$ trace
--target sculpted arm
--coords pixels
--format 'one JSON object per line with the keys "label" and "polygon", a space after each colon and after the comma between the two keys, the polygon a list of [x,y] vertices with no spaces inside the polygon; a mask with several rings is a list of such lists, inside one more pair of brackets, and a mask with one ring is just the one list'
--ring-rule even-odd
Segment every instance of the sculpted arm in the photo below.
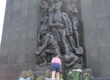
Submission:
{"label": "sculpted arm", "polygon": [[55,14],[51,14],[50,16],[49,14],[49,26],[52,26],[53,27],[57,25],[54,23],[53,22],[53,15]]}
{"label": "sculpted arm", "polygon": [[72,4],[73,10],[73,12],[77,14],[78,12],[78,11],[74,4]]}
{"label": "sculpted arm", "polygon": [[44,43],[40,49],[39,52],[40,53],[47,47],[49,38],[49,34],[46,34],[46,39]]}
{"label": "sculpted arm", "polygon": [[53,24],[54,16],[53,18],[54,14],[51,14],[49,17],[49,26],[53,27],[62,26],[62,25],[59,24],[61,23],[55,22]]}
{"label": "sculpted arm", "polygon": [[73,13],[77,14],[78,12],[78,11],[75,6],[76,5],[72,4],[72,7],[68,5],[67,7],[69,11],[71,11]]}

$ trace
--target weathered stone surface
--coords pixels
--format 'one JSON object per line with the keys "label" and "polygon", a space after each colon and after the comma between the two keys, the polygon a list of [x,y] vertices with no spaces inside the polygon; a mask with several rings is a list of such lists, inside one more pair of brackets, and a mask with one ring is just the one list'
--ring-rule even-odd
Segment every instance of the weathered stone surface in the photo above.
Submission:
{"label": "weathered stone surface", "polygon": [[27,47],[26,43],[26,39],[21,39],[23,40],[19,40],[18,44],[19,42],[18,47],[18,49],[19,53],[18,51],[19,55],[24,54],[26,54]]}
{"label": "weathered stone surface", "polygon": [[[38,25],[41,24],[37,22],[41,21],[37,19],[37,15],[39,18],[39,14],[37,13],[38,9],[40,10],[38,6],[37,5],[38,3],[39,5],[38,0],[7,0],[6,12],[4,21],[3,34],[0,52],[0,80],[18,80],[18,78],[22,71],[26,70],[33,69],[35,65],[35,56],[34,52],[36,51],[37,39],[36,37],[37,23]],[[28,15],[29,13],[28,9],[29,10],[33,12],[30,12],[30,15]]]}
{"label": "weathered stone surface", "polygon": [[7,56],[0,56],[0,65],[6,64],[7,62]]}
{"label": "weathered stone surface", "polygon": [[25,63],[25,54],[22,53],[22,54],[17,55],[17,61],[16,59],[17,64],[24,63]]}
{"label": "weathered stone surface", "polygon": [[32,8],[39,5],[36,5],[40,3],[40,0],[30,0],[32,1],[29,0],[29,8]]}
{"label": "weathered stone surface", "polygon": [[37,58],[33,55],[31,54],[27,54],[25,55],[26,59],[25,57],[26,61],[25,59],[26,63],[35,63],[36,59]]}
{"label": "weathered stone surface", "polygon": [[101,72],[101,77],[109,77],[109,73],[110,71],[109,66],[110,68],[110,62],[108,58],[107,57],[105,58],[100,58],[100,62]]}
{"label": "weathered stone surface", "polygon": [[100,58],[109,58],[110,52],[109,54],[110,50],[110,47],[101,47],[99,48],[100,52]]}
{"label": "weathered stone surface", "polygon": [[93,7],[95,14],[106,11],[106,5],[105,4],[106,0],[93,0]]}
{"label": "weathered stone surface", "polygon": [[12,41],[14,40],[10,41],[7,45],[10,46],[8,48],[9,52],[9,56],[11,54],[18,54],[18,41]]}
{"label": "weathered stone surface", "polygon": [[[110,12],[109,6],[110,1],[108,0],[81,0],[82,8],[82,16],[84,24],[85,45],[87,62],[87,68],[91,68],[93,71],[94,76],[97,77],[109,77],[109,72],[107,66],[109,66],[110,62],[108,61],[109,59],[108,55],[109,56],[110,56],[109,51],[110,43],[109,45],[110,41],[110,32],[109,28],[110,24],[110,16],[109,18]],[[105,78],[102,80],[106,80]],[[105,60],[103,59],[106,58]]]}
{"label": "weathered stone surface", "polygon": [[32,38],[34,39],[28,39],[28,41],[27,45],[28,43],[27,48],[27,54],[33,54],[36,55],[34,54],[36,50],[36,46],[37,42],[36,43],[37,38]]}
{"label": "weathered stone surface", "polygon": [[6,13],[11,12],[13,9],[13,0],[7,0],[6,7]]}
{"label": "weathered stone surface", "polygon": [[13,11],[17,11],[20,10],[21,6],[21,0],[13,0]]}
{"label": "weathered stone surface", "polygon": [[28,8],[24,8],[22,9],[21,9],[20,13],[20,17],[24,17],[28,16]]}
{"label": "weathered stone surface", "polygon": [[7,64],[15,64],[16,62],[16,55],[8,55],[7,58]]}
{"label": "weathered stone surface", "polygon": [[[97,29],[109,29],[110,22],[108,18],[104,17],[104,18],[97,19],[96,21]],[[103,14],[102,16],[104,16]]]}
{"label": "weathered stone surface", "polygon": [[21,8],[28,8],[29,6],[29,0],[21,0]]}
{"label": "weathered stone surface", "polygon": [[0,78],[1,80],[6,79],[6,65],[0,65],[0,75],[1,73]]}
{"label": "weathered stone surface", "polygon": [[109,31],[110,29],[99,29],[101,30],[97,30],[98,43],[99,47],[109,47],[110,45],[110,32]]}

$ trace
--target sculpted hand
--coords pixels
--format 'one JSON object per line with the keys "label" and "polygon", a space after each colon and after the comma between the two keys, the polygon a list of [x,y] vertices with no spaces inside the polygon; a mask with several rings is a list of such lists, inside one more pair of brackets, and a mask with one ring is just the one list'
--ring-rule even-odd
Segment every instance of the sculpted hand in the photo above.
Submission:
{"label": "sculpted hand", "polygon": [[65,26],[61,23],[59,23],[60,28],[61,27],[63,27]]}
{"label": "sculpted hand", "polygon": [[37,51],[34,53],[38,56],[40,53]]}

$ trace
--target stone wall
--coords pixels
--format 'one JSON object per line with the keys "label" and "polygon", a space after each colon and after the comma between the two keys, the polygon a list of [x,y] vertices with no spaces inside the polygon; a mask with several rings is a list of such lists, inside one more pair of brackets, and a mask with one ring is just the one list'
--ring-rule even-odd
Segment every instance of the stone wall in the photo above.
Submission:
{"label": "stone wall", "polygon": [[35,52],[37,48],[37,27],[41,26],[40,25],[40,0],[7,0],[7,4],[6,7],[4,23],[3,30],[2,40],[0,54],[0,80],[17,80],[17,79],[20,74],[22,70],[26,70],[33,69],[33,68],[35,65]]}
{"label": "stone wall", "polygon": [[[0,51],[0,80],[17,80],[17,79],[23,69],[24,70],[34,69],[35,65],[35,58],[36,60],[34,53],[36,51],[37,45],[37,35],[38,29],[40,25],[40,0],[7,0],[7,4],[6,9],[4,23],[1,48]],[[109,6],[110,8],[110,0],[79,0],[77,1],[81,2],[80,11],[80,17],[81,25],[83,21],[83,23],[84,31],[81,33],[84,33],[84,38],[81,40],[84,41],[82,45],[86,46],[85,47],[86,60],[87,68],[91,68],[93,71],[94,77],[98,78],[101,77],[109,77],[110,75],[110,68],[109,70],[110,64],[110,57],[109,59],[110,53],[109,55],[110,49],[110,24],[110,16],[109,18],[110,11]]]}
{"label": "stone wall", "polygon": [[109,59],[110,53],[110,8],[109,10],[110,6],[110,0],[81,0],[82,14],[82,18],[84,25],[84,32],[85,46],[86,56],[87,68],[91,68],[93,71],[94,76],[98,78],[99,77],[109,77],[110,75],[110,68],[109,70],[110,64],[110,57]]}

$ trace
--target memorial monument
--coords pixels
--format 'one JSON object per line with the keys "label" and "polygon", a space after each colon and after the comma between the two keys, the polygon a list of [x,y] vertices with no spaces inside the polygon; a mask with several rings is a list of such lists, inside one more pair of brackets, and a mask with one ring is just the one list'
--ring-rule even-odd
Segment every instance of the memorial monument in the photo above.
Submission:
{"label": "memorial monument", "polygon": [[5,15],[4,22],[2,39],[0,51],[0,80],[17,80],[22,71],[28,70],[37,71],[42,71],[39,75],[43,73],[48,67],[49,69],[51,59],[55,54],[59,54],[60,55],[63,62],[63,69],[66,70],[76,68],[88,69],[92,69],[94,79],[103,80],[109,79],[110,73],[110,68],[109,70],[110,64],[109,60],[110,44],[110,34],[109,30],[110,22],[109,12],[110,14],[109,5],[110,1],[108,0],[7,0]]}

